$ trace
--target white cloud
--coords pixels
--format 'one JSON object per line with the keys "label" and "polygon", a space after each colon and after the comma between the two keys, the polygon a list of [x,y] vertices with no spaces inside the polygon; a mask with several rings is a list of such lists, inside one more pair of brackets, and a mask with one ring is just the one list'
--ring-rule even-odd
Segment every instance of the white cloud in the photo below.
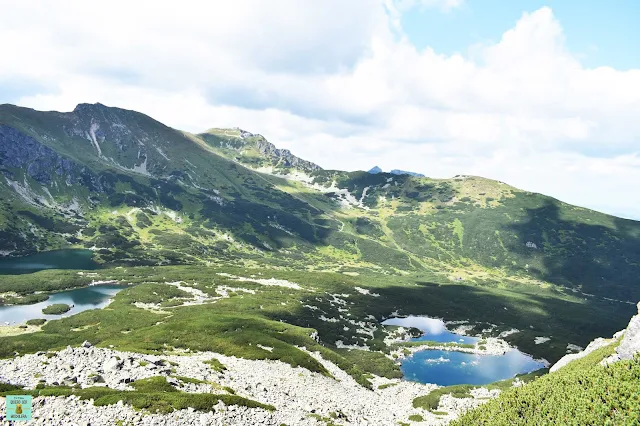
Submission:
{"label": "white cloud", "polygon": [[41,109],[71,110],[78,102],[98,102],[142,111],[174,127],[196,131],[215,126],[238,126],[263,134],[275,143],[326,167],[363,170],[377,164],[385,169],[398,168],[415,170],[437,178],[469,173],[495,178],[526,189],[543,192],[574,203],[639,217],[640,193],[633,187],[640,182],[640,70],[619,71],[606,67],[587,69],[565,48],[562,27],[548,7],[527,14],[495,44],[472,46],[472,56],[444,55],[427,48],[419,52],[401,32],[400,14],[414,7],[433,7],[432,13],[461,6],[461,0],[371,0],[300,2],[295,0],[212,2],[181,1],[179,7],[157,2],[58,2],[56,8],[45,7],[44,2],[28,0],[4,5],[0,19],[0,102],[12,102]]}
{"label": "white cloud", "polygon": [[445,11],[460,7],[464,1],[462,0],[389,0],[399,11],[405,12],[413,8],[418,7],[423,9],[427,8],[436,7],[440,8]]}

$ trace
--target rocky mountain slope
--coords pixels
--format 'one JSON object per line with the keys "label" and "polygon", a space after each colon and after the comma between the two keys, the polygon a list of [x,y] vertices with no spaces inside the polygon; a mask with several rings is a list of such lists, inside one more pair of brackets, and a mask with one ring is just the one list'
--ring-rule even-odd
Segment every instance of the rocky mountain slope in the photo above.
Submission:
{"label": "rocky mountain slope", "polygon": [[221,256],[262,256],[266,251],[299,265],[317,264],[390,271],[438,270],[454,278],[481,282],[495,278],[554,285],[574,291],[629,302],[640,299],[640,287],[635,279],[640,271],[640,224],[574,206],[479,177],[461,176],[444,180],[380,173],[327,171],[269,143],[263,137],[237,129],[213,129],[198,136],[172,129],[142,114],[107,106],[81,104],[71,113],[41,112],[9,105],[0,105],[0,191],[3,200],[0,206],[0,249],[4,255],[14,256],[73,245],[93,248],[102,262],[136,264],[193,263]]}
{"label": "rocky mountain slope", "polygon": [[[132,285],[118,294],[106,310],[91,310],[58,320],[1,328],[0,358],[17,358],[0,364],[0,394],[15,390],[34,393],[44,408],[42,422],[62,422],[61,407],[72,404],[80,422],[93,415],[108,422],[117,417],[126,422],[266,422],[270,424],[378,424],[422,418],[426,424],[443,424],[516,382],[492,388],[432,396],[434,386],[403,382],[397,359],[410,350],[394,346],[395,332],[379,323],[390,316],[421,315],[437,316],[488,342],[496,340],[553,363],[600,335],[606,335],[625,326],[640,296],[640,223],[595,212],[479,177],[461,176],[440,180],[406,174],[329,171],[277,148],[263,137],[238,129],[212,129],[196,135],[168,127],[139,112],[83,103],[70,112],[42,112],[10,105],[0,105],[0,264],[17,258],[40,266],[48,249],[85,248],[101,266],[97,271],[53,270],[21,275],[0,275],[0,305],[46,301],[47,293],[104,282]],[[54,380],[62,371],[48,359],[83,367]],[[140,416],[132,407],[171,412],[167,417]],[[608,345],[583,358],[592,367],[592,357],[615,356]],[[268,390],[295,375],[287,394]],[[545,377],[534,381],[531,389],[551,382]],[[288,408],[287,397],[293,394],[302,395]],[[343,405],[353,393],[360,395],[352,404]],[[279,372],[263,379],[257,372]],[[402,331],[405,339],[417,330]],[[229,364],[225,375],[219,362]]]}
{"label": "rocky mountain slope", "polygon": [[[471,288],[494,289],[513,301],[525,296],[529,302],[502,314],[514,325],[530,326],[530,316],[552,313],[572,331],[542,346],[525,339],[525,349],[533,353],[551,347],[543,356],[552,359],[565,353],[566,339],[578,331],[581,339],[593,339],[603,327],[597,319],[554,306],[556,298],[594,304],[615,318],[610,327],[620,327],[640,297],[640,223],[609,216],[480,177],[462,176],[442,180],[386,173],[327,171],[267,142],[263,137],[237,129],[213,129],[197,135],[172,129],[141,113],[100,105],[79,104],[71,113],[42,112],[10,105],[0,105],[0,252],[5,258],[70,247],[91,249],[96,260],[105,267],[198,264],[269,265],[280,268],[337,272],[415,277],[415,282],[460,284],[458,294],[470,293]],[[464,296],[456,308],[443,313],[480,321],[480,314],[469,307]]]}

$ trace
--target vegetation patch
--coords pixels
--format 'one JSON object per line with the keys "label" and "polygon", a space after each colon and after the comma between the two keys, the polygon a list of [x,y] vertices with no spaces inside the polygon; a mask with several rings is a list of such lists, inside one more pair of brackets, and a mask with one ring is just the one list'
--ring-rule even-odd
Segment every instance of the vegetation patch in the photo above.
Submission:
{"label": "vegetation patch", "polygon": [[470,391],[479,386],[467,385],[463,384],[463,385],[448,386],[436,389],[432,391],[429,394],[413,399],[413,408],[422,408],[426,410],[437,410],[442,396],[449,394],[456,398],[472,398]]}
{"label": "vegetation patch", "polygon": [[390,388],[390,387],[398,385],[398,383],[388,383],[378,386],[378,389],[382,390],[385,389]]}
{"label": "vegetation patch", "polygon": [[638,424],[640,409],[640,355],[632,360],[622,361],[606,366],[599,365],[601,360],[613,353],[616,343],[595,351],[584,358],[573,361],[558,371],[539,378],[525,386],[506,390],[496,399],[466,414],[452,424],[458,426],[499,424],[520,425],[552,425],[556,424],[595,425],[625,425]]}
{"label": "vegetation patch", "polygon": [[39,303],[48,300],[49,296],[45,294],[30,294],[22,296],[8,296],[0,297],[0,306],[5,305],[26,305]]}
{"label": "vegetation patch", "polygon": [[226,370],[228,368],[217,359],[215,358],[210,359],[212,360],[204,361],[204,363],[210,366],[210,368],[217,372],[222,372]]}
{"label": "vegetation patch", "polygon": [[182,376],[172,376],[176,379],[184,383],[197,384],[205,384],[209,382],[207,382],[203,380],[193,378]]}
{"label": "vegetation patch", "polygon": [[0,396],[11,394],[19,390],[21,394],[36,396],[69,396],[73,395],[83,400],[93,399],[96,406],[114,405],[121,401],[139,410],[145,410],[152,413],[160,413],[165,414],[177,410],[192,408],[197,411],[214,411],[214,406],[221,400],[227,405],[245,406],[251,408],[260,408],[271,411],[276,410],[273,406],[234,395],[221,394],[189,393],[180,391],[168,383],[164,377],[152,377],[154,378],[139,380],[131,383],[136,391],[120,391],[105,387],[73,388],[66,386],[49,387],[45,386],[38,389],[30,390],[6,384],[0,384]]}
{"label": "vegetation patch", "polygon": [[52,304],[42,309],[42,313],[48,315],[60,315],[67,312],[71,309],[71,306],[70,306],[66,304]]}
{"label": "vegetation patch", "polygon": [[403,377],[400,367],[387,357],[383,353],[351,349],[339,349],[335,351],[347,360],[366,372],[391,379]]}

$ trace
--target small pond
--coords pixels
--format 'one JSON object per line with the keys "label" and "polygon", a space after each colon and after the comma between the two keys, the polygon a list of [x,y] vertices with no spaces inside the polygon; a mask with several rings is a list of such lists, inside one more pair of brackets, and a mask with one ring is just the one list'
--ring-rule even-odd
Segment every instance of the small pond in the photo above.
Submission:
{"label": "small pond", "polygon": [[[417,352],[402,361],[401,369],[406,379],[424,383],[431,383],[443,386],[462,384],[482,385],[511,378],[518,374],[528,373],[545,367],[544,363],[537,361],[516,349],[512,349],[504,355],[483,355],[453,351],[431,350],[425,350]],[[410,316],[406,318],[394,318],[386,320],[381,324],[417,328],[424,332],[422,336],[410,340],[415,341],[423,340],[440,342],[477,343],[479,337],[464,336],[453,333],[447,329],[443,321],[435,318]]]}
{"label": "small pond", "polygon": [[30,273],[47,269],[79,269],[90,270],[97,269],[99,265],[93,260],[93,252],[85,249],[66,249],[43,252],[28,256],[11,258],[12,257],[0,257],[0,275]]}
{"label": "small pond", "polygon": [[[59,292],[50,294],[49,299],[43,302],[29,305],[22,305],[0,306],[0,326],[5,325],[6,321],[12,324],[20,324],[29,319],[42,318],[50,320],[68,316],[90,309],[99,309],[105,307],[113,296],[121,290],[129,286],[125,284],[102,284],[88,287]],[[41,310],[47,306],[56,303],[63,303],[73,307],[70,311],[61,315],[44,315]]]}

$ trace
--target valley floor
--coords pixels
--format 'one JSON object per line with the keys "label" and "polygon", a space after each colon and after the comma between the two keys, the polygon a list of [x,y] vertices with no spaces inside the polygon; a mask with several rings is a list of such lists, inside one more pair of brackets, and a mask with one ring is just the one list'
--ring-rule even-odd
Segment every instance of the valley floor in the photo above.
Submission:
{"label": "valley floor", "polygon": [[[398,362],[422,345],[436,347],[427,342],[407,345],[408,331],[380,325],[390,316],[427,315],[447,320],[472,335],[483,335],[482,353],[501,353],[509,344],[553,363],[568,352],[568,344],[583,329],[617,328],[616,322],[601,324],[593,319],[600,311],[612,312],[609,305],[587,302],[536,287],[528,293],[495,287],[443,282],[432,276],[351,275],[278,269],[205,266],[121,267],[94,271],[44,271],[25,275],[0,277],[0,291],[15,291],[25,299],[42,293],[82,287],[100,282],[127,284],[104,309],[92,309],[26,329],[27,333],[0,337],[0,395],[29,393],[34,396],[34,420],[24,424],[53,425],[83,424],[100,425],[154,424],[273,425],[443,425],[501,393],[502,386],[460,390],[438,389],[437,396],[428,394],[439,387],[402,380]],[[460,345],[456,350],[480,351]],[[4,413],[4,399],[0,397],[0,413]],[[622,319],[625,312],[616,312],[615,319]]]}

